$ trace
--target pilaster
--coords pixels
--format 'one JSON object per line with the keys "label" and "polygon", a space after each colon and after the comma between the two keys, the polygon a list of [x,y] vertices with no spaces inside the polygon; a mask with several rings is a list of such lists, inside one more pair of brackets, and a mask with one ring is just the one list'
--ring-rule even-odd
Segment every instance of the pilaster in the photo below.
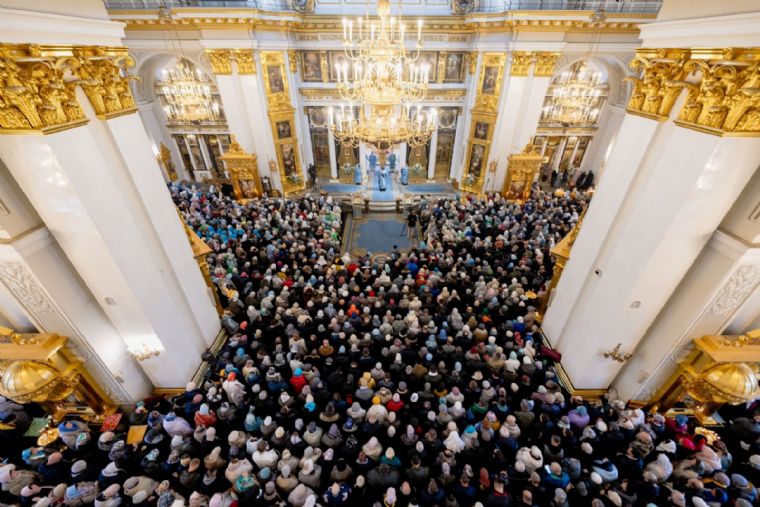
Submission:
{"label": "pilaster", "polygon": [[757,73],[756,49],[668,49],[641,49],[631,66],[641,71],[641,77],[633,78],[634,89],[607,164],[610,168],[600,182],[543,324],[551,343],[563,353],[563,366],[575,386],[582,389],[607,388],[619,373],[623,364],[610,360],[591,371],[586,367],[590,358],[598,358],[618,343],[623,352],[633,352],[661,311],[669,311],[668,301],[760,163],[760,131],[746,88],[754,86]]}

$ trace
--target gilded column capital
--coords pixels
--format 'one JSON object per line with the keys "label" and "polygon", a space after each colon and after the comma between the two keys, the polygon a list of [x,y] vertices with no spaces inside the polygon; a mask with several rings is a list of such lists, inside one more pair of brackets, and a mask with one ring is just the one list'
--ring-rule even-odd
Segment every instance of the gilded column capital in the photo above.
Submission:
{"label": "gilded column capital", "polygon": [[635,85],[627,108],[628,112],[660,120],[668,119],[672,108],[684,88],[688,91],[686,99],[674,122],[680,126],[722,136],[760,136],[760,96],[757,92],[760,87],[760,48],[713,48],[673,49],[641,48],[630,65],[633,69],[641,71],[640,77],[627,78]]}
{"label": "gilded column capital", "polygon": [[75,48],[74,53],[80,62],[77,71],[79,82],[98,116],[104,120],[138,111],[129,85],[129,81],[134,77],[127,75],[128,69],[134,67],[134,60],[127,54],[126,49],[122,51],[115,51],[104,48]]}
{"label": "gilded column capital", "polygon": [[510,69],[510,75],[523,77],[529,75],[530,67],[533,62],[534,58],[533,54],[531,52],[519,51],[515,51],[511,53],[512,59],[512,63]]}
{"label": "gilded column capital", "polygon": [[0,134],[37,133],[53,133],[85,124],[87,119],[76,97],[74,80],[64,78],[67,74],[75,72],[81,62],[73,56],[70,48],[57,51],[30,44],[1,44],[0,49]]}
{"label": "gilded column capital", "polygon": [[633,90],[626,109],[630,113],[658,120],[666,119],[685,84],[683,80],[686,74],[685,65],[689,57],[688,50],[673,49],[675,50],[649,50],[637,51],[637,56],[628,64],[631,68],[640,72],[640,77],[627,77],[633,84]]}
{"label": "gilded column capital", "polygon": [[698,73],[700,79],[698,83],[687,83],[686,87],[688,91],[686,100],[679,113],[675,123],[681,126],[717,135],[744,136],[760,137],[760,66],[757,62],[747,63],[740,61],[713,61],[697,59],[690,59],[684,67],[689,73]]}
{"label": "gilded column capital", "polygon": [[552,77],[555,72],[557,64],[561,57],[561,53],[557,52],[537,52],[535,55],[535,61],[534,76],[539,77]]}
{"label": "gilded column capital", "polygon": [[256,74],[256,62],[254,53],[252,49],[238,49],[234,51],[234,57],[237,63],[238,73],[242,75],[247,74]]}
{"label": "gilded column capital", "polygon": [[228,75],[232,73],[231,56],[232,50],[228,49],[207,49],[206,54],[208,57],[214,74],[223,75]]}

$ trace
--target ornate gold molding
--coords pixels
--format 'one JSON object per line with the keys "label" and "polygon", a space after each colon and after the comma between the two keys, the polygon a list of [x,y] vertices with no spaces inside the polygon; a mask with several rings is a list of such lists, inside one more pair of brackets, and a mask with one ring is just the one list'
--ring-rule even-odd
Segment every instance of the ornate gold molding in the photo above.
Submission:
{"label": "ornate gold molding", "polygon": [[270,161],[270,170],[273,162],[277,167],[273,170],[279,174],[281,183],[285,194],[302,190],[305,186],[300,160],[296,131],[295,110],[291,104],[289,89],[288,77],[285,66],[285,53],[281,51],[266,51],[260,53],[263,77],[269,109],[268,113],[278,162]]}
{"label": "ornate gold molding", "polygon": [[115,116],[136,112],[136,106],[128,83],[131,77],[125,72],[135,64],[125,49],[121,47],[19,44],[0,44],[0,134],[37,133],[47,134],[83,125],[88,121],[76,97],[76,86],[81,86],[99,117],[107,119]]}
{"label": "ornate gold molding", "polygon": [[515,51],[511,53],[512,59],[512,63],[510,69],[510,75],[515,76],[528,76],[533,59],[533,54],[529,52],[519,51]]}
{"label": "ornate gold molding", "polygon": [[478,53],[479,52],[473,51],[467,53],[468,73],[471,75],[475,73],[477,67]]}
{"label": "ornate gold molding", "polygon": [[637,51],[637,56],[628,64],[632,69],[641,71],[641,77],[627,77],[626,80],[633,82],[633,90],[627,106],[627,112],[658,120],[662,120],[667,118],[685,83],[682,81],[685,75],[684,67],[689,55],[688,50],[674,49],[676,50],[662,50],[652,55],[649,50]]}
{"label": "ornate gold molding", "polygon": [[506,58],[505,53],[484,53],[481,65],[480,73],[478,81],[477,96],[474,109],[481,111],[496,112],[502,85],[504,69],[504,65]]}
{"label": "ornate gold molding", "polygon": [[294,49],[288,49],[288,57],[289,65],[291,73],[297,73],[298,69],[298,51]]}
{"label": "ornate gold molding", "polygon": [[534,77],[552,77],[555,72],[557,63],[558,63],[561,57],[561,53],[557,52],[537,52],[535,55],[535,60]]}
{"label": "ornate gold molding", "polygon": [[231,56],[232,49],[207,49],[206,54],[208,57],[214,74],[221,75],[229,75],[232,73]]}
{"label": "ornate gold molding", "polygon": [[522,152],[509,155],[508,160],[507,172],[503,186],[502,193],[508,200],[521,203],[530,198],[533,181],[544,159],[537,147],[531,143],[525,146]]}
{"label": "ornate gold molding", "polygon": [[247,75],[256,74],[256,64],[255,55],[252,49],[237,49],[232,52],[237,63],[238,74]]}
{"label": "ornate gold molding", "polygon": [[627,108],[628,112],[660,120],[668,118],[672,108],[683,89],[687,88],[687,97],[674,122],[680,126],[720,136],[760,136],[760,94],[756,93],[760,85],[760,48],[705,48],[683,49],[655,49],[645,48],[637,51],[637,55],[630,64],[633,69],[642,69],[641,77],[627,78],[634,82],[634,89]]}
{"label": "ornate gold molding", "polygon": [[760,78],[760,66],[756,63],[750,66],[744,66],[721,63],[710,63],[699,60],[690,60],[686,65],[687,70],[700,72],[702,77],[699,85],[687,84],[688,93],[686,101],[680,111],[675,123],[681,126],[717,135],[756,136],[760,135]]}
{"label": "ornate gold molding", "polygon": [[106,119],[132,113],[137,110],[129,85],[129,81],[132,77],[127,75],[127,71],[135,65],[134,60],[125,51],[120,54],[107,54],[106,48],[87,48],[83,49],[75,49],[74,53],[80,60],[78,74],[81,79],[80,83],[99,118]]}

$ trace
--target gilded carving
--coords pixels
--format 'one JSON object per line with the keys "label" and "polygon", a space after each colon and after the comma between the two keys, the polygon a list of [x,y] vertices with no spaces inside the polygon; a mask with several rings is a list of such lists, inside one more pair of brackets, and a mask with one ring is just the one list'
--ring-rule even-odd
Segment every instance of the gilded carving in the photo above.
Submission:
{"label": "gilded carving", "polygon": [[291,73],[297,73],[298,69],[298,54],[297,50],[293,49],[288,49],[288,57],[289,65]]}
{"label": "gilded carving", "polygon": [[477,65],[478,56],[478,52],[468,52],[467,57],[468,73],[471,75],[475,73]]}
{"label": "gilded carving", "polygon": [[233,135],[228,151],[221,157],[229,171],[235,197],[239,200],[248,199],[260,196],[263,192],[258,172],[257,159],[256,154],[249,154],[244,151]]}
{"label": "gilded carving", "polygon": [[529,74],[530,67],[533,61],[533,56],[530,52],[516,51],[512,53],[512,64],[510,70],[510,74],[513,76],[528,76]]}
{"label": "gilded carving", "polygon": [[228,75],[232,73],[231,56],[231,49],[210,49],[205,51],[207,56],[208,56],[213,72],[219,75]]}
{"label": "gilded carving", "polygon": [[689,83],[687,99],[680,111],[677,120],[680,125],[721,134],[727,133],[740,134],[760,134],[760,95],[757,91],[760,87],[760,66],[756,63],[749,66],[721,63],[712,64],[705,61],[691,59],[684,67],[691,73],[700,73],[701,79],[698,84]]}
{"label": "gilded carving", "polygon": [[[136,111],[136,105],[129,86],[129,81],[132,77],[127,75],[127,71],[134,66],[134,60],[127,54],[108,56],[103,49],[99,48],[94,54],[81,55],[77,73],[81,80],[79,82],[98,116],[106,119]],[[79,51],[75,49],[75,54],[79,55]]]}
{"label": "gilded carving", "polygon": [[478,84],[476,100],[474,109],[485,112],[496,112],[501,89],[504,67],[504,63],[507,56],[503,53],[485,53],[482,60]]}
{"label": "gilded carving", "polygon": [[47,133],[58,131],[84,124],[87,120],[76,98],[74,83],[64,79],[65,73],[75,71],[80,62],[72,56],[42,56],[37,45],[0,45],[0,133],[40,132]]}
{"label": "gilded carving", "polygon": [[631,77],[625,78],[633,82],[633,90],[627,108],[629,112],[656,119],[662,119],[667,118],[679,94],[686,84],[683,80],[686,72],[685,67],[688,56],[688,52],[679,50],[666,55],[662,59],[660,54],[655,54],[653,58],[639,54],[628,64],[632,69],[641,71],[641,77]]}
{"label": "gilded carving", "polygon": [[255,56],[252,49],[238,49],[234,51],[234,56],[237,63],[238,73],[242,75],[247,74],[256,74],[256,67]]}
{"label": "gilded carving", "polygon": [[519,202],[523,202],[530,197],[533,181],[544,159],[534,144],[528,143],[521,153],[513,154],[508,157],[508,163],[507,172],[502,193],[509,200]]}
{"label": "gilded carving", "polygon": [[555,72],[557,64],[560,61],[561,53],[555,52],[537,52],[535,56],[535,61],[534,76],[539,77],[552,77]]}

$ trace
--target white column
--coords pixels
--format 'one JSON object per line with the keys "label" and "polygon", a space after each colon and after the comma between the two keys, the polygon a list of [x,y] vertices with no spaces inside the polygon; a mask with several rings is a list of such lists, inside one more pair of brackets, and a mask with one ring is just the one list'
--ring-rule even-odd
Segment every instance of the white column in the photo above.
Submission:
{"label": "white column", "polygon": [[[24,136],[8,135],[0,137],[0,156],[61,247],[120,335],[126,340],[159,340],[166,352],[140,364],[156,386],[173,387],[182,386],[193,373],[199,362],[199,355],[215,336],[202,333],[172,265],[183,261],[168,256],[169,247],[162,244],[160,234],[169,234],[167,243],[176,243],[171,239],[179,226],[177,219],[175,231],[161,229],[150,219],[172,220],[176,213],[169,203],[167,192],[139,119],[135,116],[107,120],[115,126],[112,131],[95,118],[88,125],[45,136]],[[130,174],[129,167],[144,175],[150,188],[140,188],[138,176]],[[94,115],[86,99],[80,96],[80,102],[91,119]],[[187,241],[184,237],[184,251],[192,259]],[[162,192],[165,200],[161,203],[152,200]]]}
{"label": "white column", "polygon": [[339,177],[335,145],[335,138],[331,129],[328,129],[328,148],[330,163],[330,172],[332,180],[337,180]]}
{"label": "white column", "polygon": [[437,150],[438,130],[436,129],[433,133],[430,140],[430,146],[428,160],[427,177],[428,181],[434,179],[435,175],[435,170]]}
{"label": "white column", "polygon": [[212,343],[220,328],[214,296],[207,286],[197,263],[193,257],[193,252],[166,185],[157,176],[158,172],[145,169],[158,168],[158,164],[149,149],[149,141],[137,115],[131,114],[104,121],[104,125],[112,135],[124,161],[130,178],[138,192],[138,196],[153,229],[146,229],[144,233],[154,232],[156,241],[162,248],[166,263],[171,266],[176,283],[182,291],[178,300],[186,301],[189,317],[208,346]]}
{"label": "white column", "polygon": [[122,336],[99,308],[98,304],[46,227],[39,227],[26,235],[8,244],[0,244],[0,283],[18,302],[39,331],[55,333],[69,337],[68,346],[113,400],[117,404],[128,405],[149,395],[153,386],[136,362],[129,356]]}
{"label": "white column", "polygon": [[[163,143],[169,150],[171,154],[171,158],[178,176],[179,180],[190,180],[192,176],[192,168],[185,168],[184,162],[175,142],[165,126],[165,121],[161,107],[157,100],[150,101],[138,104],[138,111],[152,145],[156,146],[153,154],[157,154],[161,143]],[[169,175],[165,174],[166,181],[168,181]]]}
{"label": "white column", "polygon": [[670,298],[665,310],[661,311],[642,339],[635,353],[615,380],[614,386],[623,399],[649,400],[672,373],[680,359],[688,353],[693,339],[704,335],[723,334],[740,334],[757,327],[750,327],[760,311],[760,223],[753,219],[760,193],[760,171],[756,171],[751,180],[710,239]]}
{"label": "white column", "polygon": [[[495,127],[489,159],[494,160],[498,158],[505,160],[508,155],[521,152],[525,146],[536,133],[544,101],[551,79],[550,77],[534,77],[532,69],[530,75],[526,76],[505,75],[505,88]],[[507,164],[503,163],[498,166],[491,188],[501,189],[506,176]]]}
{"label": "white column", "polygon": [[618,137],[617,136],[621,124],[625,115],[625,107],[622,105],[615,105],[609,104],[604,107],[603,115],[598,128],[588,146],[580,167],[581,172],[590,171],[594,171],[595,184],[603,173],[606,167],[608,158],[612,148]]}
{"label": "white column", "polygon": [[245,151],[257,155],[258,168],[260,176],[270,176],[274,188],[282,188],[278,174],[270,174],[268,160],[277,160],[274,143],[264,102],[263,84],[258,80],[258,74],[245,74],[241,75],[236,73],[228,75],[216,75],[217,85],[227,121],[231,133],[235,135],[237,140]]}
{"label": "white column", "polygon": [[561,161],[562,157],[567,145],[568,137],[564,136],[561,138],[556,150],[555,149],[554,155],[552,161],[552,171],[558,171]]}
{"label": "white column", "polygon": [[686,356],[691,349],[692,340],[704,335],[721,334],[734,314],[760,285],[760,246],[754,248],[719,229],[714,234],[685,277],[667,303],[667,311],[661,313],[642,339],[634,356],[627,363],[615,380],[614,387],[618,392],[621,399],[648,401],[673,372],[678,362]]}
{"label": "white column", "polygon": [[[715,136],[677,126],[671,121],[660,122],[626,115],[610,159],[611,170],[601,181],[545,319],[545,328],[551,341],[563,354],[563,366],[577,389],[607,388],[622,366],[614,361],[601,361],[601,353],[621,342],[624,352],[634,349],[760,163],[760,139]],[[600,359],[598,367],[588,369],[590,358]]]}

